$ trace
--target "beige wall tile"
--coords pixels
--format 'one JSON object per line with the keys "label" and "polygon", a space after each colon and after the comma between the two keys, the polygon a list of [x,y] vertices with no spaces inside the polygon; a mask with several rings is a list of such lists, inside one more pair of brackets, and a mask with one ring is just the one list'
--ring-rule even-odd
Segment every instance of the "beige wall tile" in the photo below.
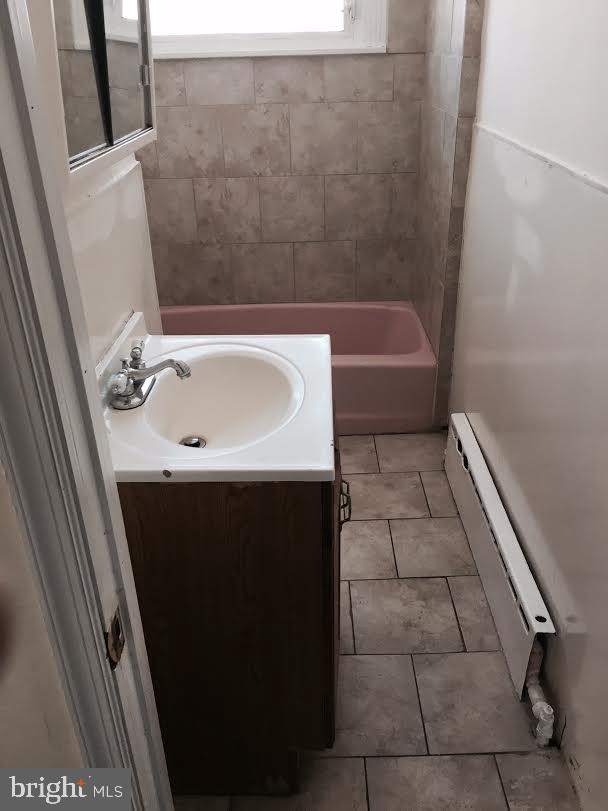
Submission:
{"label": "beige wall tile", "polygon": [[324,64],[325,92],[327,101],[370,101],[377,100],[390,101],[393,97],[393,63],[391,55],[377,54],[371,55],[342,55],[325,57]]}
{"label": "beige wall tile", "polygon": [[145,181],[145,192],[151,241],[170,241],[178,243],[191,243],[196,241],[196,224],[192,180],[186,179],[150,179]]}
{"label": "beige wall tile", "polygon": [[459,115],[474,117],[476,112],[478,85],[480,66],[480,61],[479,57],[465,57],[462,61],[462,70],[460,82],[459,111]]}
{"label": "beige wall tile", "polygon": [[425,55],[421,53],[419,54],[397,54],[393,56],[394,66],[394,101],[402,103],[422,99],[424,95],[425,73]]}
{"label": "beige wall tile", "polygon": [[347,174],[356,172],[357,166],[357,137],[356,118],[358,105],[348,102],[338,103],[296,104],[290,106],[291,147],[292,169],[295,174]]}
{"label": "beige wall tile", "polygon": [[453,6],[450,45],[450,50],[454,53],[462,53],[463,49],[465,32],[465,25],[467,9],[467,5],[469,5],[469,0],[453,0]]}
{"label": "beige wall tile", "polygon": [[437,357],[439,353],[441,319],[443,304],[443,285],[436,277],[427,272],[422,272],[416,276],[416,287],[414,291],[414,300],[416,309],[435,354]]}
{"label": "beige wall tile", "polygon": [[429,0],[428,11],[426,22],[426,48],[428,52],[445,53],[450,52],[451,44],[452,25],[454,0]]}
{"label": "beige wall tile", "polygon": [[303,302],[351,301],[355,299],[355,258],[354,244],[348,240],[337,242],[318,242],[296,243],[294,247],[296,300]]}
{"label": "beige wall tile", "polygon": [[143,97],[140,87],[128,89],[110,87],[110,97],[112,120],[113,138],[118,139],[136,131],[143,129],[145,125]]}
{"label": "beige wall tile", "polygon": [[303,176],[301,177],[265,177],[259,179],[262,237],[264,241],[275,242],[318,240],[324,237],[324,196],[323,176]]}
{"label": "beige wall tile", "polygon": [[481,51],[484,9],[485,4],[484,0],[467,0],[466,5],[466,14],[464,30],[464,41],[463,52],[465,57],[472,56],[481,56]]}
{"label": "beige wall tile", "polygon": [[417,230],[417,193],[418,179],[416,174],[409,173],[393,175],[391,189],[391,209],[388,233],[393,236],[402,237],[415,237]]}
{"label": "beige wall tile", "polygon": [[70,50],[60,52],[65,60],[62,75],[62,82],[67,78],[67,84],[61,88],[71,96],[94,99],[97,99],[97,88],[91,52],[87,50]]}
{"label": "beige wall tile", "polygon": [[457,54],[432,53],[427,55],[427,67],[425,93],[425,99],[431,105],[454,115],[458,113],[460,86],[460,75],[462,60],[461,56]]}
{"label": "beige wall tile", "polygon": [[290,56],[288,57],[272,57],[255,59],[254,64],[255,90],[255,99],[257,103],[266,102],[286,102],[293,103],[322,101],[324,97],[323,57]]}
{"label": "beige wall tile", "polygon": [[147,145],[135,153],[135,156],[141,165],[144,178],[159,178],[159,170],[156,141]]}
{"label": "beige wall tile", "polygon": [[157,107],[162,106],[177,106],[186,104],[186,96],[184,78],[183,62],[180,60],[155,60],[154,65],[155,91],[155,103]]}
{"label": "beige wall tile", "polygon": [[372,238],[386,236],[414,237],[416,230],[416,222],[417,176],[412,173],[394,175],[384,174],[370,174],[335,176],[325,177],[326,239]]}
{"label": "beige wall tile", "polygon": [[357,300],[399,300],[411,298],[411,282],[416,257],[414,240],[397,240],[385,239],[363,240],[357,242]]}
{"label": "beige wall tile", "polygon": [[429,0],[389,0],[388,21],[388,52],[425,52],[426,21]]}
{"label": "beige wall tile", "polygon": [[253,59],[247,58],[228,58],[208,59],[198,59],[184,60],[184,74],[187,100],[189,105],[247,104],[254,103]]}
{"label": "beige wall tile", "polygon": [[105,143],[99,103],[96,97],[92,99],[87,98],[70,96],[65,98],[64,103],[65,120],[70,123],[67,127],[67,137],[69,154],[73,156],[94,146]]}
{"label": "beige wall tile", "polygon": [[286,244],[253,244],[231,246],[232,268],[237,303],[265,303],[294,301],[293,247],[291,243]]}
{"label": "beige wall tile", "polygon": [[390,175],[339,175],[325,177],[326,238],[334,240],[384,236],[388,233],[391,216],[392,179]]}
{"label": "beige wall tile", "polygon": [[358,104],[358,171],[364,173],[416,172],[418,164],[420,132],[420,102],[410,102],[406,106],[392,102],[366,102]]}
{"label": "beige wall tile", "polygon": [[452,190],[452,206],[463,207],[465,203],[466,191],[472,140],[473,122],[473,118],[468,118],[460,117],[458,120],[455,147],[455,155],[454,172]]}
{"label": "beige wall tile", "polygon": [[106,43],[108,66],[108,79],[110,87],[115,89],[136,90],[138,95],[142,95],[141,84],[139,47],[136,42],[108,39]]}
{"label": "beige wall tile", "polygon": [[157,111],[157,126],[158,132],[157,151],[161,177],[176,178],[186,178],[210,176],[220,176],[224,174],[224,166],[220,120],[216,108],[186,107],[160,107]]}
{"label": "beige wall tile", "polygon": [[290,173],[289,114],[289,106],[282,104],[267,104],[252,106],[225,106],[222,110],[223,139],[226,175],[234,177],[258,175],[286,175]]}
{"label": "beige wall tile", "polygon": [[235,302],[230,264],[230,248],[226,246],[208,246],[197,244],[178,244],[166,243],[153,244],[154,265],[160,305],[201,304],[229,304]]}
{"label": "beige wall tile", "polygon": [[261,239],[258,178],[220,178],[216,179],[194,179],[195,202],[197,218],[198,240],[204,243],[228,243],[257,242]]}

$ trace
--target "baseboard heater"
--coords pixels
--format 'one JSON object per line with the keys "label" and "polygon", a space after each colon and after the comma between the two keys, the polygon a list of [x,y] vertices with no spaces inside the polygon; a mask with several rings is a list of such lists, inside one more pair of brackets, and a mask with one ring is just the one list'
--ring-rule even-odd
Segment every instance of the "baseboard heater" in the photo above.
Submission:
{"label": "baseboard heater", "polygon": [[555,628],[547,608],[523,553],[470,424],[464,413],[451,415],[446,455],[445,468],[461,517],[502,645],[513,684],[521,698],[527,681],[530,693],[530,676],[528,672],[532,652],[537,634],[555,634]]}

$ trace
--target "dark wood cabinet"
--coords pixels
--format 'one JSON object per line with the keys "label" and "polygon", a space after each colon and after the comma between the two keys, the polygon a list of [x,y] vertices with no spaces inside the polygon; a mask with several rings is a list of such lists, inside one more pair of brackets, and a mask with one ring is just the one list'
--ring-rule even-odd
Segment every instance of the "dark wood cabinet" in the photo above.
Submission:
{"label": "dark wood cabinet", "polygon": [[172,788],[175,794],[236,793],[285,793],[296,789],[299,751],[330,747],[334,741],[337,668],[339,649],[340,471],[337,449],[335,482],[121,483],[119,489]]}

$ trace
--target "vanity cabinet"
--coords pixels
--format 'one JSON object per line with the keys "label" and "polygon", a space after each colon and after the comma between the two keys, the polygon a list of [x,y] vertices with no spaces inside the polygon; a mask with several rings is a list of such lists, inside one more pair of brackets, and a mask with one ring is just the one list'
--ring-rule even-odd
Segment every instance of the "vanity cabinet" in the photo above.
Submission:
{"label": "vanity cabinet", "polygon": [[171,783],[174,794],[249,793],[286,793],[297,789],[299,752],[304,749],[323,749],[334,744],[336,689],[339,648],[339,583],[341,496],[339,453],[336,447],[336,476],[334,482],[257,482],[119,483],[120,495]]}

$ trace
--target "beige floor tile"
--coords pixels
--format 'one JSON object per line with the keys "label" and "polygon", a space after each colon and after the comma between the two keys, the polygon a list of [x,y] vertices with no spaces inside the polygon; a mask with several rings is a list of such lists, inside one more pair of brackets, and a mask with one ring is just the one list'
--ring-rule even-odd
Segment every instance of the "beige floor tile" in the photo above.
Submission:
{"label": "beige floor tile", "polygon": [[426,747],[412,665],[410,656],[375,655],[371,656],[354,655],[341,657],[338,696],[336,742],[334,748],[323,754],[327,757],[338,756],[362,756],[384,755],[391,756],[425,754]]}
{"label": "beige floor tile", "polygon": [[339,759],[316,759],[306,763],[302,770],[302,784],[300,793],[287,797],[243,797],[232,799],[231,811],[367,811],[365,768],[363,758],[341,758]]}
{"label": "beige floor tile", "polygon": [[354,653],[354,646],[353,631],[351,613],[351,604],[349,586],[348,582],[340,582],[340,654],[350,654]]}
{"label": "beige floor tile", "polygon": [[399,577],[428,577],[456,575],[472,575],[477,572],[460,519],[456,517],[441,518],[393,520],[390,523]]}
{"label": "beige floor tile", "polygon": [[413,657],[429,748],[431,754],[453,754],[535,750],[536,746],[525,704],[516,697],[502,653],[497,652],[431,654],[417,655]]}
{"label": "beige floor tile", "polygon": [[463,650],[462,640],[445,578],[416,578],[407,580],[375,580],[352,582],[351,587],[353,618],[356,644],[358,653],[384,653],[388,654],[434,652],[454,652]]}
{"label": "beige floor tile", "polygon": [[342,436],[339,440],[342,474],[357,473],[373,473],[378,472],[379,468],[373,436]]}
{"label": "beige floor tile", "polygon": [[495,755],[511,811],[577,811],[580,807],[565,763],[559,750],[552,751],[517,754]]}
{"label": "beige floor tile", "polygon": [[375,520],[373,521],[352,521],[343,526],[341,538],[341,577],[345,580],[352,580],[374,578],[387,578],[396,577],[396,570],[388,520]]}
{"label": "beige floor tile", "polygon": [[391,758],[375,758],[367,760],[367,772],[370,811],[506,811],[507,808],[493,756],[475,756]]}
{"label": "beige floor tile", "polygon": [[479,576],[464,576],[447,578],[467,650],[472,651],[497,651],[501,648],[490,609]]}
{"label": "beige floor tile", "polygon": [[421,477],[428,502],[431,516],[436,517],[442,517],[457,516],[458,512],[452,496],[451,490],[446,475],[441,471],[433,471],[431,472],[421,472]]}
{"label": "beige floor tile", "polygon": [[418,473],[393,473],[391,474],[375,474],[349,475],[351,488],[353,519],[357,520],[428,517],[429,513]]}
{"label": "beige floor tile", "polygon": [[378,458],[381,472],[412,472],[444,470],[444,454],[446,446],[446,436],[444,432],[427,434],[409,434],[379,435],[375,436]]}

